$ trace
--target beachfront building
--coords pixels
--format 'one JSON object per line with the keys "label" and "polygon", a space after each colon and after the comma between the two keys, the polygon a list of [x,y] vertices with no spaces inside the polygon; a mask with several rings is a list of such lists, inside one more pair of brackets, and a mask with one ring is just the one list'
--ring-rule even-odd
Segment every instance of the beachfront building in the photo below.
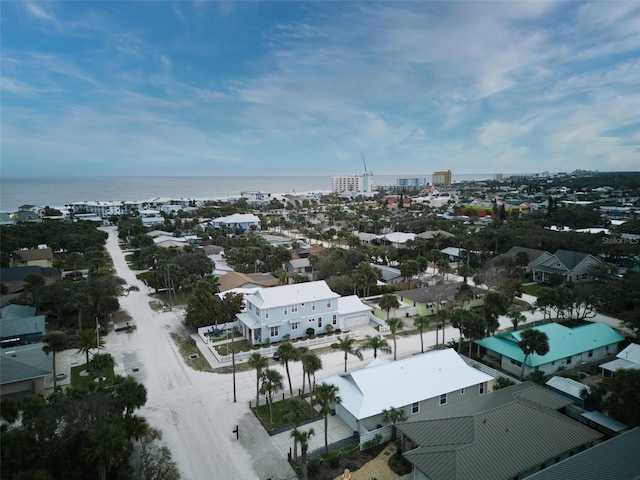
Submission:
{"label": "beachfront building", "polygon": [[246,312],[237,315],[240,330],[244,337],[253,345],[281,341],[287,334],[293,339],[319,333],[325,333],[329,324],[333,330],[342,330],[369,323],[370,307],[363,304],[357,296],[342,297],[331,290],[323,280],[261,289],[254,294],[245,296]]}
{"label": "beachfront building", "polygon": [[450,169],[446,171],[437,171],[433,172],[432,179],[432,185],[441,185],[448,186],[452,184],[452,173]]}
{"label": "beachfront building", "polygon": [[414,189],[422,188],[428,185],[427,178],[397,178],[397,186],[399,187],[416,188]]}
{"label": "beachfront building", "polygon": [[432,351],[393,362],[380,357],[365,368],[320,379],[317,383],[336,385],[339,389],[340,400],[335,406],[335,412],[353,431],[359,433],[361,445],[377,433],[381,435],[383,440],[390,438],[391,429],[383,426],[383,411],[393,408],[404,411],[408,418],[421,413],[440,409],[444,406],[466,401],[488,392],[495,378],[468,365],[452,348]]}
{"label": "beachfront building", "polygon": [[81,212],[88,213],[92,213],[104,219],[114,215],[119,216],[124,214],[122,202],[116,201],[86,201],[82,202],[75,202],[69,205],[70,210],[75,213]]}
{"label": "beachfront building", "polygon": [[254,191],[242,191],[240,198],[244,199],[250,205],[255,207],[264,205],[268,204],[271,200],[275,198],[270,192]]}
{"label": "beachfront building", "polygon": [[373,192],[373,173],[366,173],[362,175],[338,176],[331,177],[331,193],[338,194],[350,193],[355,194],[368,194]]}

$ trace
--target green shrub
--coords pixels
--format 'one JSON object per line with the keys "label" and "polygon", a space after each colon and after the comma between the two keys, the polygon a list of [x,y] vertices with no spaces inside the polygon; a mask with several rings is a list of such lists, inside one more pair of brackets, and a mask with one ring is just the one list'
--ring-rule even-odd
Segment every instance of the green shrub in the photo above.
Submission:
{"label": "green shrub", "polygon": [[309,336],[313,336],[315,333],[315,332],[314,328],[310,327],[306,330],[306,334]]}

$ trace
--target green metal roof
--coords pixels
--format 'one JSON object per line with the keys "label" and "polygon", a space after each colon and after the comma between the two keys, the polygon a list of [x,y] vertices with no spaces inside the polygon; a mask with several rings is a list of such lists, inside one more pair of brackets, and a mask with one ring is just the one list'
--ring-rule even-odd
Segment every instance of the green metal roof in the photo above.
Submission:
{"label": "green metal roof", "polygon": [[614,478],[618,480],[640,480],[640,455],[638,455],[638,446],[640,442],[640,428],[636,428],[597,445],[531,476],[526,478],[532,480],[600,480],[608,478]]}
{"label": "green metal roof", "polygon": [[[592,350],[623,341],[624,337],[606,324],[602,323],[591,323],[571,328],[555,323],[549,323],[534,328],[547,334],[549,341],[549,352],[543,356],[533,354],[528,357],[526,364],[531,367],[539,366]],[[524,362],[524,354],[518,345],[522,334],[527,329],[488,337],[474,342],[479,345],[518,362]]]}
{"label": "green metal roof", "polygon": [[[398,429],[419,447],[402,453],[426,478],[460,480],[489,480],[510,479],[551,460],[570,450],[575,450],[600,438],[602,434],[556,411],[520,398],[518,394],[531,389],[530,385],[516,385],[466,401],[470,414],[460,418],[458,404],[438,409],[438,418],[430,418],[430,412],[413,421],[398,424]],[[490,397],[503,390],[507,391],[496,395],[488,405],[484,397]]]}

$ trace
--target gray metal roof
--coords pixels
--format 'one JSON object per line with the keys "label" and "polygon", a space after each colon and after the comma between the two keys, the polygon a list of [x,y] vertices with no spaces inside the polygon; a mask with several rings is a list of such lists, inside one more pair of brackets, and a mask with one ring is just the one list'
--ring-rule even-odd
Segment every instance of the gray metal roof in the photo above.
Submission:
{"label": "gray metal roof", "polygon": [[0,384],[3,385],[16,382],[45,376],[51,374],[53,369],[53,356],[45,354],[42,349],[43,344],[31,344],[33,345],[19,346],[3,349],[0,354]]}
{"label": "gray metal roof", "polygon": [[0,337],[5,338],[22,336],[32,334],[44,334],[46,319],[44,315],[21,318],[2,319],[0,322]]}
{"label": "gray metal roof", "polygon": [[640,480],[640,456],[637,451],[640,444],[640,428],[636,428],[628,432],[610,439],[548,468],[528,477],[527,480],[600,480],[605,479],[628,480]]}
{"label": "gray metal roof", "polygon": [[[510,479],[551,460],[565,452],[576,449],[601,437],[599,433],[550,408],[543,407],[532,402],[532,398],[546,402],[551,398],[559,396],[551,392],[547,395],[540,393],[547,390],[527,383],[510,387],[432,412],[398,425],[399,430],[420,447],[404,453],[405,457],[429,479],[486,480]],[[460,417],[462,403],[466,404],[468,415]],[[536,389],[535,395],[529,390]]]}

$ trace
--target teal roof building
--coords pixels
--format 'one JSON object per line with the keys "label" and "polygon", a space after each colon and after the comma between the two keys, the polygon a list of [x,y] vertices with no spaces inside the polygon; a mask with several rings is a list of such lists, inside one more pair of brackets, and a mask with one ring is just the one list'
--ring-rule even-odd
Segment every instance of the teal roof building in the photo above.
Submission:
{"label": "teal roof building", "polygon": [[[542,356],[533,354],[528,357],[525,364],[525,376],[536,370],[542,370],[547,376],[563,370],[577,367],[584,363],[599,361],[617,354],[624,337],[605,323],[591,323],[571,328],[557,323],[550,323],[534,327],[530,327],[543,332],[547,335],[549,344],[549,352]],[[499,362],[501,368],[517,375],[521,373],[521,367],[524,360],[524,354],[519,346],[523,329],[485,338],[474,342],[479,348],[480,356],[493,363]]]}

